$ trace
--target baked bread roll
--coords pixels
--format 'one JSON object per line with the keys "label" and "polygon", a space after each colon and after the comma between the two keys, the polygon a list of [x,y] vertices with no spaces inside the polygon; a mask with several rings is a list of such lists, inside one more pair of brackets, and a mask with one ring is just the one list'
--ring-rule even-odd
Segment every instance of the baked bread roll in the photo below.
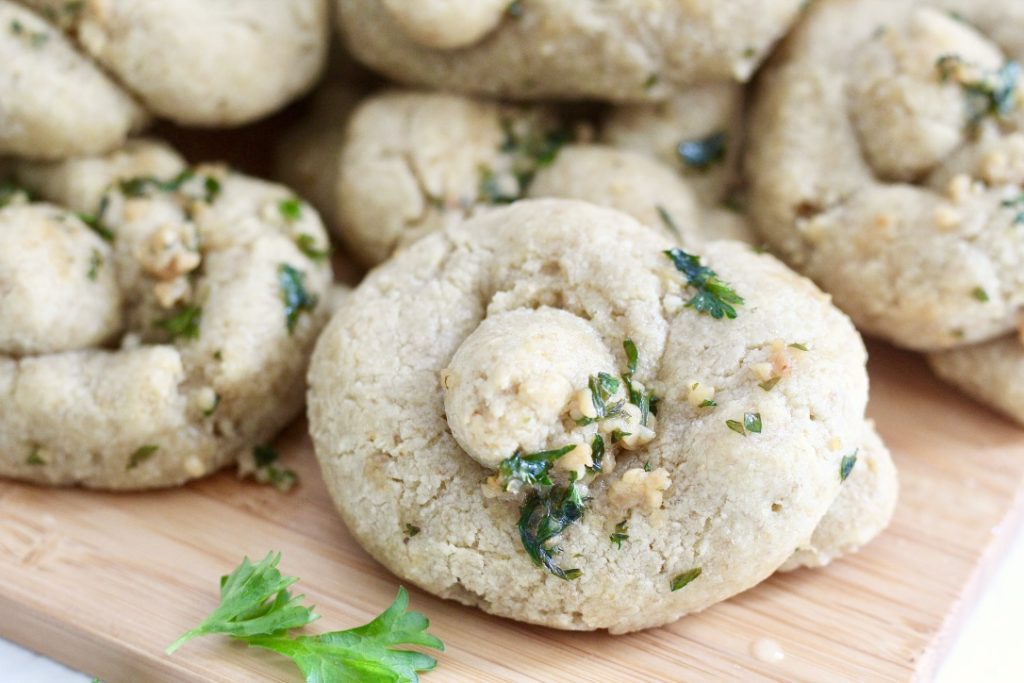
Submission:
{"label": "baked bread roll", "polygon": [[177,485],[221,468],[270,439],[303,409],[304,373],[313,344],[329,314],[323,301],[333,277],[326,256],[327,237],[316,212],[284,187],[247,177],[215,163],[190,167],[166,145],[140,139],[109,155],[56,163],[15,165],[17,180],[41,201],[9,188],[0,215],[0,404],[0,475],[42,483],[109,489],[142,489]]}
{"label": "baked bread roll", "polygon": [[[630,631],[666,623],[748,589],[784,565],[815,565],[859,544],[887,522],[895,494],[894,472],[864,418],[867,389],[864,346],[848,319],[815,287],[771,257],[734,241],[710,242],[699,258],[623,213],[576,200],[526,200],[436,230],[374,269],[339,309],[317,344],[309,374],[309,426],[328,487],[353,536],[391,571],[433,593],[510,618],[566,629]],[[852,482],[850,509],[877,506],[876,520],[829,531],[816,540],[815,530]],[[856,476],[862,446],[881,462],[877,475]]]}

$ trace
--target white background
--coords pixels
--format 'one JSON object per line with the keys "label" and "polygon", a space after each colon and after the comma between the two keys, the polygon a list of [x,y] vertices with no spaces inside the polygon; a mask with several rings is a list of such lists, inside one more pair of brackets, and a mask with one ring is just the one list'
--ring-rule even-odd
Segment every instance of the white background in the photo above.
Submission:
{"label": "white background", "polygon": [[[937,679],[939,683],[983,682],[987,683],[1024,682],[1024,644],[1020,641],[1024,627],[1024,529],[1018,535],[1005,560],[992,578],[980,601],[969,618],[957,642],[947,658]],[[0,672],[5,683],[88,683],[92,677],[73,672],[46,659],[0,639]],[[104,683],[123,683],[117,680]]]}

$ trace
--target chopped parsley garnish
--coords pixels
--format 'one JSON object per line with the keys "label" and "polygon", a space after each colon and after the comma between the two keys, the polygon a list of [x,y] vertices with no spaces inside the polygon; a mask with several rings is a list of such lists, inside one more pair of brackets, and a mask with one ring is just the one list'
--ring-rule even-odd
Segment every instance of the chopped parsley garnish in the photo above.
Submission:
{"label": "chopped parsley garnish", "polygon": [[100,253],[97,249],[93,248],[91,251],[88,271],[87,276],[90,281],[96,281],[98,277],[99,271],[103,264],[103,259]]}
{"label": "chopped parsley garnish", "polygon": [[1015,61],[1009,61],[997,70],[981,70],[980,76],[975,80],[963,80],[960,76],[961,69],[969,66],[959,55],[944,55],[937,60],[936,65],[942,81],[957,80],[966,95],[968,121],[972,126],[978,124],[986,115],[1001,120],[1007,119],[1013,112],[1017,99],[1017,88],[1021,73],[1021,65]]}
{"label": "chopped parsley garnish", "polygon": [[806,352],[810,350],[805,344],[801,343],[790,343],[787,347],[791,348]]}
{"label": "chopped parsley garnish", "polygon": [[479,196],[485,203],[492,204],[509,204],[515,202],[521,197],[521,193],[511,193],[502,187],[498,177],[490,170],[485,168],[480,171],[480,181],[478,191]]}
{"label": "chopped parsley garnish", "polygon": [[748,433],[761,433],[762,429],[762,419],[760,413],[748,413],[744,414],[742,422],[737,420],[726,420],[726,424],[729,429],[745,437]]}
{"label": "chopped parsley garnish", "polygon": [[623,520],[617,524],[615,528],[615,532],[611,534],[610,539],[611,543],[616,545],[618,549],[621,549],[623,541],[628,540],[629,536],[628,531],[628,520]]}
{"label": "chopped parsley garnish", "polygon": [[289,631],[306,626],[319,618],[312,608],[304,604],[304,595],[293,596],[289,589],[299,579],[282,575],[277,568],[281,554],[270,553],[261,561],[252,564],[246,557],[230,575],[220,578],[220,604],[199,626],[187,632],[166,649],[168,655],[193,638],[214,634],[229,636],[251,646],[273,651],[292,659],[308,683],[325,683],[374,680],[412,683],[418,680],[418,672],[433,670],[437,661],[427,654],[398,648],[405,645],[415,645],[444,651],[443,642],[427,632],[429,621],[421,613],[408,611],[408,594],[401,586],[392,605],[374,620],[357,628],[314,635],[293,636]]}
{"label": "chopped parsley garnish", "polygon": [[642,426],[647,426],[651,414],[657,414],[657,402],[653,392],[645,390],[638,383],[633,383],[633,377],[636,372],[639,358],[639,354],[635,343],[630,339],[626,339],[623,344],[624,349],[627,359],[627,372],[622,375],[622,379],[625,386],[629,402],[636,406],[640,409]]}
{"label": "chopped parsley garnish", "polygon": [[214,397],[213,404],[208,408],[203,410],[203,414],[205,417],[209,417],[213,415],[219,406],[221,401],[221,397],[218,393],[214,393]]}
{"label": "chopped parsley garnish", "polygon": [[482,201],[492,204],[504,204],[513,202],[521,198],[526,192],[540,168],[551,165],[562,148],[572,140],[572,134],[567,128],[560,126],[545,129],[541,126],[533,125],[524,133],[520,133],[515,130],[512,121],[504,121],[503,125],[505,136],[500,151],[511,158],[511,177],[507,180],[515,180],[515,188],[507,188],[492,168],[481,167],[478,194]]}
{"label": "chopped parsley garnish", "polygon": [[191,340],[198,339],[200,332],[200,327],[202,316],[202,307],[189,304],[172,316],[159,321],[158,325],[167,332],[171,339],[174,340],[180,337]]}
{"label": "chopped parsley garnish", "polygon": [[760,382],[758,386],[766,392],[770,392],[781,380],[781,376],[774,376],[767,380]]}
{"label": "chopped parsley garnish", "polygon": [[717,132],[700,139],[684,141],[677,146],[677,154],[687,167],[697,170],[704,171],[725,158],[727,147],[727,136],[725,132]]}
{"label": "chopped parsley garnish", "polygon": [[745,301],[730,286],[720,280],[714,270],[702,265],[698,256],[692,255],[677,247],[664,252],[673,263],[678,271],[687,277],[687,286],[694,288],[697,292],[686,305],[717,319],[727,318],[734,319],[738,316],[734,305],[742,305]]}
{"label": "chopped parsley garnish", "polygon": [[29,198],[28,192],[13,182],[6,181],[0,183],[0,210],[15,201],[26,200]]}
{"label": "chopped parsley garnish", "polygon": [[974,299],[980,302],[984,303],[990,301],[990,297],[986,290],[980,286],[974,288],[971,293]]}
{"label": "chopped parsley garnish", "polygon": [[283,493],[289,491],[298,483],[298,475],[291,469],[276,466],[281,454],[276,449],[268,445],[258,445],[253,448],[253,458],[256,468],[254,477],[258,482],[270,484]]}
{"label": "chopped parsley garnish", "polygon": [[[603,437],[599,434],[595,434],[592,440],[591,447],[591,455],[592,465],[587,468],[594,472],[601,472],[605,453],[605,446]],[[615,430],[612,435],[612,444],[616,443],[616,434],[619,430]]]}
{"label": "chopped parsley garnish", "polygon": [[404,526],[405,532],[405,537],[409,538],[413,537],[420,533],[421,529],[418,526],[408,523]]}
{"label": "chopped parsley garnish", "polygon": [[[1015,225],[1024,225],[1024,191],[1020,195],[1013,199],[1005,200],[1001,202],[1001,206],[1005,208],[1015,209],[1016,213],[1012,223]],[[2,187],[0,187],[0,207],[3,207],[2,191]]]}
{"label": "chopped parsley garnish", "polygon": [[664,206],[657,204],[656,209],[660,218],[666,227],[677,239],[681,239],[681,232],[678,225],[674,219]]}
{"label": "chopped parsley garnish", "polygon": [[[131,198],[148,197],[152,191],[165,192],[178,192],[184,185],[195,177],[195,173],[190,169],[185,169],[169,180],[162,180],[153,176],[138,176],[121,180],[117,185],[124,195]],[[214,176],[205,176],[203,183],[204,195],[203,200],[212,204],[221,193],[221,184]]]}
{"label": "chopped parsley garnish", "polygon": [[15,35],[27,37],[30,43],[33,47],[40,47],[46,43],[50,37],[48,33],[44,31],[29,31],[19,20],[15,19],[10,22],[10,32]]}
{"label": "chopped parsley garnish", "polygon": [[581,417],[576,420],[576,425],[583,426],[591,424],[619,415],[626,401],[622,400],[613,403],[609,403],[615,394],[619,391],[620,381],[608,373],[601,372],[597,375],[589,377],[588,384],[591,394],[591,399],[596,413],[596,417]]}
{"label": "chopped parsley garnish", "polygon": [[652,466],[649,460],[645,462],[643,466],[643,470],[646,472],[651,472],[652,470]]}
{"label": "chopped parsley garnish", "polygon": [[316,238],[309,234],[304,233],[297,236],[296,243],[301,252],[313,261],[318,262],[324,260],[330,255],[330,247],[319,249],[317,246]]}
{"label": "chopped parsley garnish", "polygon": [[625,432],[619,429],[614,429],[611,434],[611,440],[612,444],[616,444],[624,438],[632,434],[629,432]]}
{"label": "chopped parsley garnish", "polygon": [[77,217],[103,240],[108,242],[113,243],[115,239],[115,233],[109,228],[102,223],[102,217],[108,203],[107,197],[104,197],[100,204],[99,211],[96,215],[81,213],[77,214]]}
{"label": "chopped parsley garnish", "polygon": [[703,568],[697,567],[677,575],[670,581],[670,587],[672,592],[679,590],[689,584],[700,576]]}
{"label": "chopped parsley garnish", "polygon": [[712,399],[704,399],[698,407],[706,408],[713,407],[717,406],[717,402]]}
{"label": "chopped parsley garnish", "polygon": [[46,461],[41,457],[40,453],[40,449],[38,446],[33,449],[29,455],[26,460],[26,465],[37,466],[41,466],[46,464]]}
{"label": "chopped parsley garnish", "polygon": [[561,534],[571,525],[581,519],[585,511],[585,502],[575,481],[565,486],[555,486],[531,493],[521,507],[518,525],[521,540],[524,547],[535,564],[545,568],[557,577],[567,580],[577,579],[583,574],[581,569],[564,569],[557,564],[554,556],[562,550],[557,546],[551,546],[550,542]]}
{"label": "chopped parsley garnish", "polygon": [[286,222],[293,222],[299,220],[302,214],[302,201],[295,197],[282,200],[278,203],[278,208],[281,215]]}
{"label": "chopped parsley garnish", "polygon": [[281,263],[279,267],[278,274],[280,287],[285,307],[286,324],[289,334],[293,333],[297,325],[300,314],[304,311],[312,313],[318,302],[318,296],[308,293],[305,287],[305,273],[288,264]]}
{"label": "chopped parsley garnish", "polygon": [[149,444],[139,447],[130,457],[126,469],[131,470],[137,467],[148,460],[159,450],[159,446],[154,444]]}
{"label": "chopped parsley garnish", "polygon": [[844,456],[841,461],[839,474],[841,482],[846,481],[857,461],[859,449],[852,453]]}
{"label": "chopped parsley garnish", "polygon": [[644,83],[644,89],[649,90],[653,88],[659,83],[660,77],[658,73],[655,72],[650,74]]}
{"label": "chopped parsley garnish", "polygon": [[551,486],[553,482],[549,475],[552,468],[556,461],[576,448],[575,444],[558,449],[526,454],[519,451],[502,461],[499,465],[498,472],[504,487],[507,491],[513,482],[518,482],[526,486]]}

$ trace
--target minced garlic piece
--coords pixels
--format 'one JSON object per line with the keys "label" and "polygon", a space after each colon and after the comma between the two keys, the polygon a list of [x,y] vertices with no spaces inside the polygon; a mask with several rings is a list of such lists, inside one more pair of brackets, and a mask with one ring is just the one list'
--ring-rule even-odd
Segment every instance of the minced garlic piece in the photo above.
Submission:
{"label": "minced garlic piece", "polygon": [[587,444],[577,444],[573,450],[560,458],[555,463],[555,468],[561,470],[575,473],[577,478],[580,479],[586,474],[586,468],[593,466],[592,448]]}
{"label": "minced garlic piece", "polygon": [[663,468],[659,468],[649,472],[641,468],[632,468],[624,472],[621,478],[613,483],[609,490],[609,499],[613,505],[625,509],[643,507],[646,512],[650,513],[661,508],[663,503],[663,492],[669,488],[671,481],[668,471]]}
{"label": "minced garlic piece", "polygon": [[947,205],[939,205],[934,212],[934,219],[937,226],[940,230],[945,231],[951,230],[959,226],[963,219],[959,211]]}
{"label": "minced garlic piece", "polygon": [[201,256],[196,249],[195,237],[183,226],[167,226],[154,231],[143,246],[138,255],[140,263],[150,275],[161,280],[171,280],[195,270],[201,262]]}
{"label": "minced garlic piece", "polygon": [[757,363],[752,366],[752,370],[759,380],[764,381],[771,379],[774,373],[773,364],[769,362],[760,362],[762,363]]}
{"label": "minced garlic piece", "polygon": [[715,393],[715,388],[709,385],[705,385],[699,382],[691,382],[687,399],[691,406],[695,408],[700,407],[708,401],[713,400]]}

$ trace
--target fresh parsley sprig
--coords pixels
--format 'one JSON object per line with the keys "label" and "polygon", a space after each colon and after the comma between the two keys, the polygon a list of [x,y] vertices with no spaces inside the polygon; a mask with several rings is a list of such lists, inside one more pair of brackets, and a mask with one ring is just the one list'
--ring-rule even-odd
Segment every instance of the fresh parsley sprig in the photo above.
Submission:
{"label": "fresh parsley sprig", "polygon": [[699,256],[690,254],[677,247],[664,252],[679,272],[686,276],[688,285],[697,291],[686,305],[717,319],[727,318],[734,319],[738,316],[734,305],[742,305],[744,301],[729,285],[719,279],[715,271],[701,264]]}
{"label": "fresh parsley sprig", "polygon": [[572,481],[566,486],[554,486],[531,494],[526,500],[521,508],[518,526],[522,543],[534,563],[545,568],[557,577],[567,580],[575,580],[583,574],[579,568],[565,569],[558,566],[554,556],[562,550],[557,546],[551,546],[550,542],[583,517],[586,510],[586,500],[582,495],[576,482]]}
{"label": "fresh parsley sprig", "polygon": [[247,557],[233,573],[221,579],[221,603],[198,627],[186,633],[166,650],[169,655],[191,638],[212,634],[223,634],[241,640],[250,646],[274,651],[291,658],[302,672],[307,683],[344,683],[361,681],[418,682],[418,673],[434,669],[437,661],[427,654],[398,648],[404,645],[416,645],[444,651],[444,646],[441,640],[427,632],[429,620],[419,612],[408,612],[408,593],[401,586],[392,605],[371,622],[356,628],[316,635],[292,636],[287,632],[307,625],[320,617],[302,603],[303,596],[292,596],[288,589],[298,579],[281,575],[277,567],[282,555],[270,553],[261,562],[251,563]]}
{"label": "fresh parsley sprig", "polygon": [[312,608],[301,605],[304,595],[294,596],[287,589],[299,579],[283,576],[277,568],[281,558],[281,553],[269,553],[263,560],[254,564],[246,557],[230,575],[222,577],[220,589],[221,601],[217,608],[197,627],[185,633],[167,648],[167,654],[171,654],[192,638],[213,634],[220,634],[243,638],[254,636],[276,634],[304,626],[319,618]]}

